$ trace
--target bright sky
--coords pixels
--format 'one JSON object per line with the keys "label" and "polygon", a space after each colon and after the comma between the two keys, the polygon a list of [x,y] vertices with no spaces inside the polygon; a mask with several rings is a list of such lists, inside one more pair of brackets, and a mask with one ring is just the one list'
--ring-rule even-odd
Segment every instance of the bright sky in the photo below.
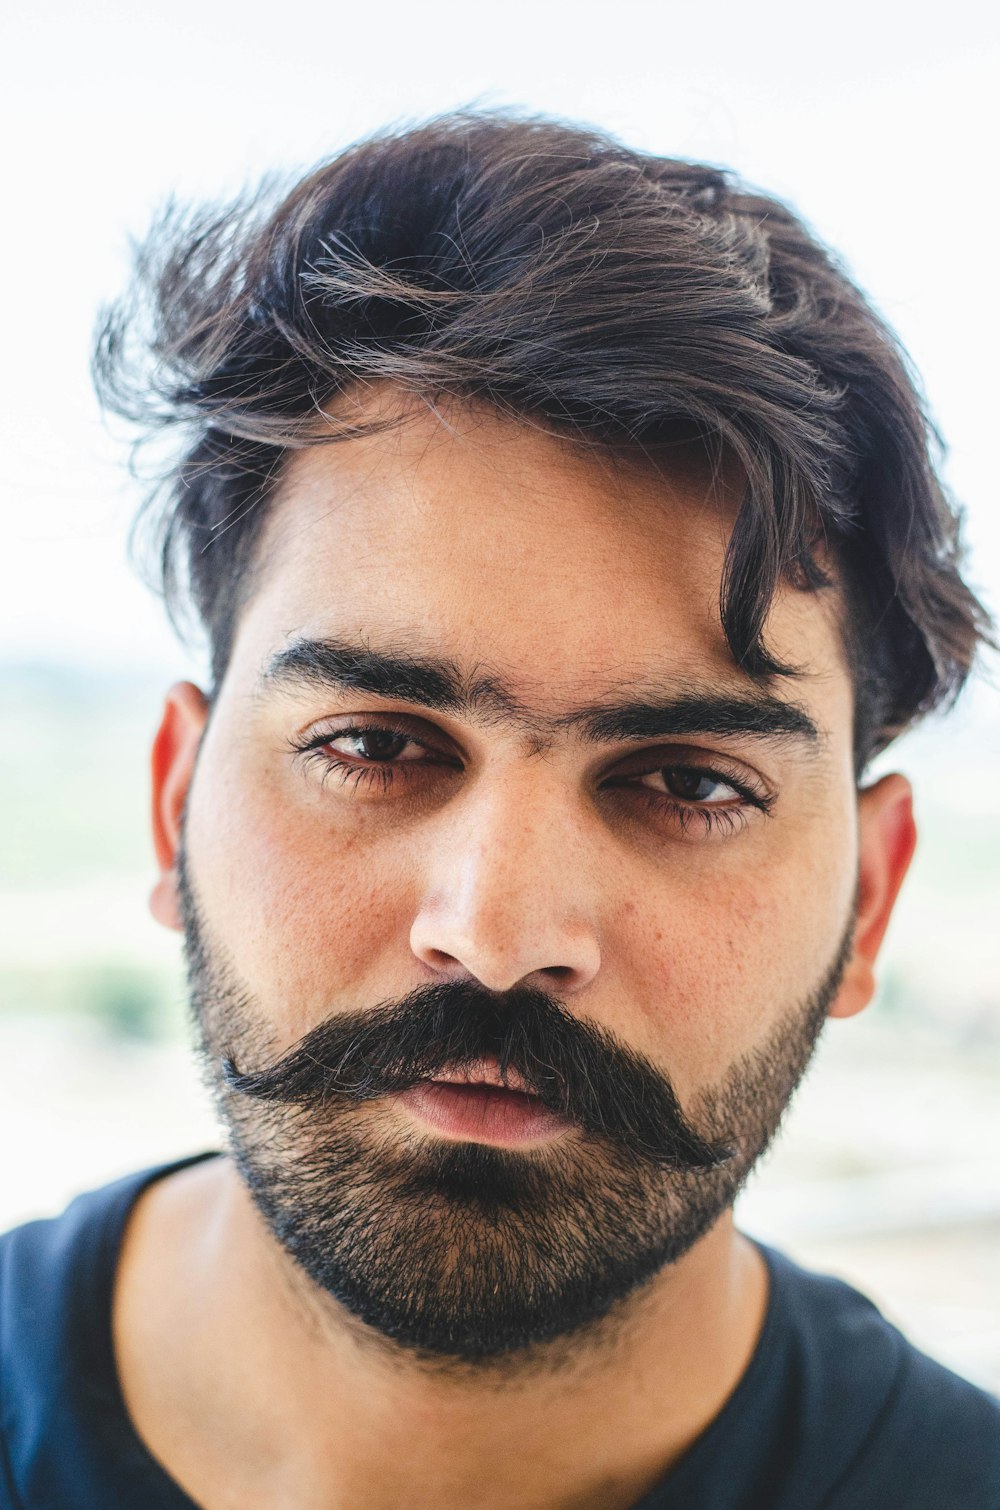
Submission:
{"label": "bright sky", "polygon": [[933,411],[951,447],[947,478],[967,506],[974,581],[1000,609],[1000,521],[991,451],[1000,327],[994,290],[998,210],[994,191],[1000,34],[985,4],[844,0],[820,13],[790,0],[717,4],[510,0],[499,6],[440,0],[432,6],[206,0],[139,4],[97,0],[84,5],[38,0],[11,9],[1,40],[6,63],[0,105],[7,152],[2,279],[6,360],[0,377],[4,551],[0,560],[0,658],[187,669],[153,602],[124,566],[124,535],[137,493],[99,419],[87,376],[94,311],[124,282],[128,245],[167,193],[214,197],[276,166],[305,166],[373,128],[467,104],[512,105],[599,123],[638,147],[725,164],[792,201],[842,256],[903,338],[924,378]]}

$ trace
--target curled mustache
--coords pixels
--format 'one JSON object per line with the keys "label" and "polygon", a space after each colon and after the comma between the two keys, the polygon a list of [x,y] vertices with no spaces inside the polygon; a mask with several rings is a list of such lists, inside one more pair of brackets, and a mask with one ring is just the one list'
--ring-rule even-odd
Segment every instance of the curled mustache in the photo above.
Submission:
{"label": "curled mustache", "polygon": [[498,1062],[503,1083],[515,1073],[518,1086],[593,1136],[613,1141],[629,1154],[678,1170],[696,1171],[714,1168],[734,1157],[733,1148],[706,1140],[686,1122],[670,1082],[645,1059],[601,1028],[579,1020],[542,992],[524,988],[499,995],[469,983],[447,982],[415,990],[400,1001],[330,1018],[308,1032],[281,1058],[261,1070],[240,1070],[231,1053],[222,1058],[222,1075],[230,1092],[265,1103],[320,1111],[333,1098],[358,1104],[410,1089],[425,1080],[492,1058]]}

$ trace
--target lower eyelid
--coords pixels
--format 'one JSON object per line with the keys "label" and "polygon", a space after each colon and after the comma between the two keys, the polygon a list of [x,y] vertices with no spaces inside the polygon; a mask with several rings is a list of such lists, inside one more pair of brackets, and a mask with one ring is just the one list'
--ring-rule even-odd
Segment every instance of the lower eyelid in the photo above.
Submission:
{"label": "lower eyelid", "polygon": [[322,748],[310,752],[309,758],[319,763],[321,784],[325,784],[327,778],[336,778],[342,786],[351,785],[355,787],[372,783],[380,784],[384,791],[395,778],[392,767],[376,763],[356,764],[348,761],[336,759],[323,753]]}
{"label": "lower eyelid", "polygon": [[744,829],[749,823],[753,809],[747,804],[735,806],[685,804],[671,797],[658,802],[653,794],[652,803],[661,816],[671,818],[685,835],[693,825],[699,825],[705,834],[720,833],[731,834]]}

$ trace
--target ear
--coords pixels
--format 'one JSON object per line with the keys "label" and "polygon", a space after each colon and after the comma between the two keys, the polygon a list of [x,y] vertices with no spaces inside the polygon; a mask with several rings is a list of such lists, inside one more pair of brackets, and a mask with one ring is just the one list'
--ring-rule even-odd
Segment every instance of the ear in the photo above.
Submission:
{"label": "ear", "polygon": [[181,834],[184,807],[194,771],[197,754],[208,715],[208,703],[203,693],[189,681],[174,684],[167,695],[161,722],[153,743],[151,763],[152,785],[152,832],[160,876],[151,893],[150,906],[153,917],[165,927],[180,931],[182,927],[178,896],[176,863]]}
{"label": "ear", "polygon": [[832,1017],[848,1017],[861,1011],[871,1000],[876,986],[874,965],[899,891],[917,844],[910,783],[902,776],[893,773],[861,791],[858,798],[858,837],[859,843],[857,909],[852,950],[840,990],[828,1014]]}

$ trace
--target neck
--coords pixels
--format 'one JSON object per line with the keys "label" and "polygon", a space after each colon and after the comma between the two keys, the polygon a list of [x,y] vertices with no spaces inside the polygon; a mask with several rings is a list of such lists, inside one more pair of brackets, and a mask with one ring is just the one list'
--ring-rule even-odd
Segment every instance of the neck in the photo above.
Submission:
{"label": "neck", "polygon": [[488,1366],[426,1361],[374,1335],[313,1289],[265,1229],[228,1160],[213,1160],[154,1185],[136,1208],[123,1249],[115,1300],[115,1343],[125,1397],[139,1434],[192,1498],[209,1507],[234,1501],[236,1475],[247,1474],[235,1501],[248,1508],[277,1504],[445,1509],[474,1502],[484,1510],[631,1505],[661,1477],[718,1412],[749,1362],[766,1308],[766,1273],[758,1252],[735,1232],[728,1214],[679,1261],[589,1332]]}

